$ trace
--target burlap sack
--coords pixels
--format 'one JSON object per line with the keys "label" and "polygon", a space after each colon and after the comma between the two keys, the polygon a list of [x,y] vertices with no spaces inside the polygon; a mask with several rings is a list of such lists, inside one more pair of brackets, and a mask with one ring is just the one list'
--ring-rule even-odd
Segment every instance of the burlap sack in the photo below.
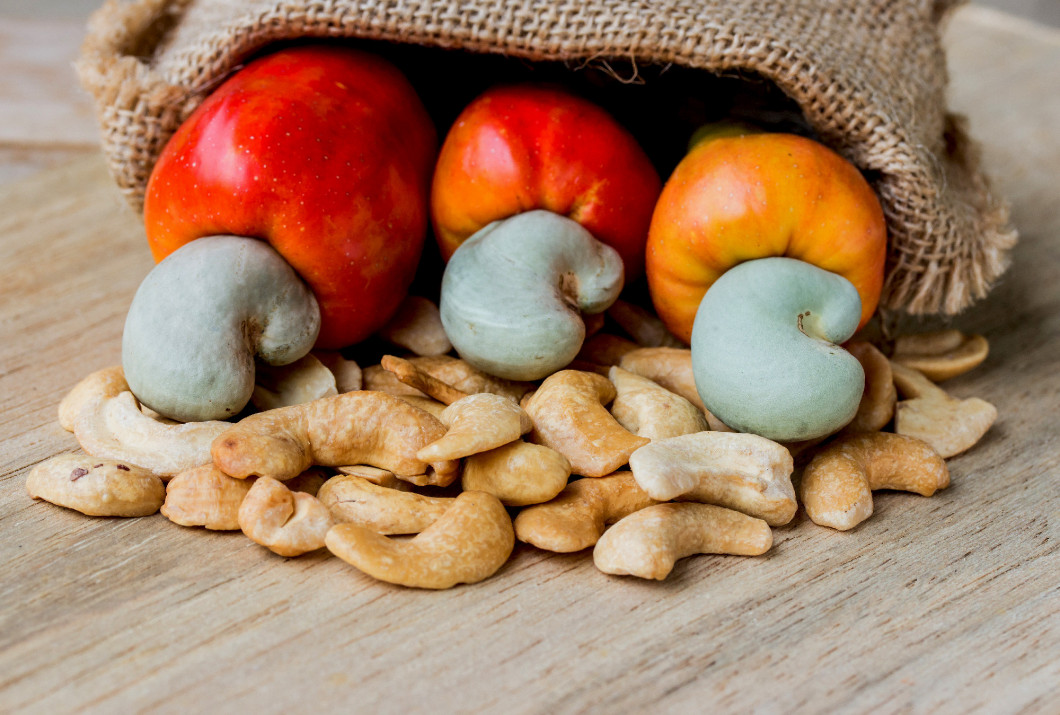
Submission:
{"label": "burlap sack", "polygon": [[[479,53],[478,59],[462,54],[462,72],[489,53],[535,62],[562,61],[569,67],[623,65],[629,72],[614,83],[661,75],[660,68],[691,68],[696,73],[764,78],[797,104],[817,136],[865,171],[881,197],[889,225],[890,248],[882,307],[914,314],[955,314],[983,295],[1007,265],[1007,252],[1016,241],[1004,203],[992,196],[960,120],[945,111],[946,66],[938,26],[956,0],[326,0],[111,0],[93,16],[78,67],[82,82],[96,99],[103,147],[118,185],[138,209],[152,165],[168,138],[205,95],[245,59],[271,43],[296,38],[356,38]],[[463,79],[455,72],[446,80],[455,88]]]}

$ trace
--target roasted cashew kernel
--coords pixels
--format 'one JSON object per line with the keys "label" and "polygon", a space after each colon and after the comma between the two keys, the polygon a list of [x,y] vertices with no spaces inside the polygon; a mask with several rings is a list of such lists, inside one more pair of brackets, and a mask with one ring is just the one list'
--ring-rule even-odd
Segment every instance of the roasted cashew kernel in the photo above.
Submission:
{"label": "roasted cashew kernel", "polygon": [[151,515],[158,511],[165,497],[165,488],[160,478],[147,470],[134,465],[90,455],[63,454],[36,465],[27,477],[26,488],[30,497],[43,500],[92,516],[109,516],[134,517]]}
{"label": "roasted cashew kernel", "polygon": [[435,303],[424,297],[409,295],[404,300],[389,323],[378,331],[379,336],[393,344],[405,348],[418,356],[427,356],[444,355],[451,350],[452,346],[442,324],[438,307]]}
{"label": "roasted cashew kernel", "polygon": [[795,494],[790,478],[794,468],[792,456],[786,448],[763,437],[747,433],[730,433],[707,431],[656,441],[634,452],[629,461],[636,481],[650,496],[663,502],[678,498],[724,506],[763,519],[772,526],[784,525],[792,519],[797,509]]}
{"label": "roasted cashew kernel", "polygon": [[293,557],[322,548],[325,544],[325,535],[334,523],[329,511],[317,498],[302,492],[292,492],[282,483],[269,477],[259,477],[252,485],[238,510],[238,523],[243,532],[253,541],[284,557]]}
{"label": "roasted cashew kernel", "polygon": [[609,378],[617,391],[610,412],[624,428],[637,435],[655,440],[708,430],[709,426],[703,412],[689,401],[652,381],[613,365],[609,372]]}
{"label": "roasted cashew kernel", "polygon": [[904,490],[928,496],[949,485],[949,472],[944,459],[922,440],[898,434],[879,432],[841,437],[815,456],[805,470],[800,485],[800,497],[807,514],[814,523],[840,530],[849,530],[873,514],[872,491],[882,489]]}
{"label": "roasted cashew kernel", "polygon": [[390,355],[384,355],[381,361],[381,367],[391,373],[400,381],[416,391],[447,405],[452,404],[468,396],[468,393],[458,389],[440,379],[435,377],[409,360]]}
{"label": "roasted cashew kernel", "polygon": [[518,440],[497,448],[469,456],[465,459],[462,477],[462,488],[467,491],[482,491],[495,495],[505,506],[521,506],[549,501],[563,490],[571,473],[570,463],[563,455],[548,447]]}
{"label": "roasted cashew kernel", "polygon": [[514,533],[510,517],[502,504],[492,495],[474,491],[461,493],[447,511],[429,527],[411,539],[400,541],[392,539],[355,524],[338,524],[327,533],[326,544],[328,549],[337,556],[367,574],[382,581],[412,587],[435,589],[446,589],[461,583],[475,583],[491,576],[506,562],[514,546]]}
{"label": "roasted cashew kernel", "polygon": [[727,432],[733,431],[706,408],[696,388],[692,367],[691,351],[687,348],[657,347],[659,348],[641,348],[624,354],[618,364],[623,369],[651,380],[687,400],[703,412],[711,430]]}
{"label": "roasted cashew kernel", "polygon": [[566,553],[580,551],[597,543],[606,526],[634,512],[659,503],[646,494],[637,484],[630,472],[622,471],[605,477],[580,479],[571,483],[553,500],[523,509],[514,520],[515,533],[519,540],[544,550]]}
{"label": "roasted cashew kernel", "polygon": [[339,351],[314,350],[310,353],[319,360],[333,375],[338,393],[342,393],[361,390],[363,385],[363,372],[356,361],[346,359]]}
{"label": "roasted cashew kernel", "polygon": [[251,401],[258,410],[265,410],[301,404],[339,393],[335,376],[315,355],[309,354],[294,362],[280,367],[260,363],[256,368],[254,385]]}
{"label": "roasted cashew kernel", "polygon": [[421,532],[437,520],[451,505],[454,499],[445,497],[432,497],[377,485],[361,477],[345,475],[334,477],[326,482],[316,496],[328,509],[336,522],[356,524],[381,534],[412,534]]}
{"label": "roasted cashew kernel", "polygon": [[948,330],[900,336],[895,340],[892,361],[923,373],[932,382],[940,382],[962,374],[976,367],[985,360],[989,352],[989,344],[984,336],[976,334],[967,336],[958,330]]}
{"label": "roasted cashew kernel", "polygon": [[238,513],[243,500],[253,484],[253,480],[237,479],[226,475],[212,463],[180,472],[167,484],[165,502],[161,508],[161,513],[172,522],[185,526],[202,526],[210,530],[239,530]]}
{"label": "roasted cashew kernel", "polygon": [[955,399],[916,370],[892,362],[892,372],[898,391],[906,399],[898,401],[895,420],[895,432],[924,440],[943,458],[952,457],[974,446],[989,429],[997,418],[997,408],[980,398]]}
{"label": "roasted cashew kernel", "polygon": [[627,339],[607,333],[599,333],[586,340],[577,356],[577,360],[590,364],[609,367],[618,364],[625,355],[640,348],[637,344]]}
{"label": "roasted cashew kernel", "polygon": [[122,377],[121,368],[110,368],[88,375],[64,398],[59,409],[61,425],[72,431],[85,452],[94,456],[111,459],[144,468],[164,478],[211,461],[210,446],[214,438],[230,427],[230,423],[219,421],[197,422],[182,424],[164,419],[157,419],[144,414]]}
{"label": "roasted cashew kernel", "polygon": [[[238,479],[253,475],[268,476],[282,480],[296,476],[313,465],[336,466],[367,464],[389,470],[400,476],[424,475],[429,465],[416,457],[417,450],[442,437],[445,427],[433,416],[397,397],[379,392],[357,391],[302,404],[250,415],[214,439],[212,447],[213,462],[225,473]],[[459,464],[445,461],[433,464],[436,471],[435,484],[446,485],[456,479]]]}
{"label": "roasted cashew kernel", "polygon": [[880,351],[869,342],[861,341],[850,341],[843,347],[860,362],[865,373],[865,387],[856,413],[852,421],[842,429],[842,433],[874,432],[882,429],[893,419],[897,398],[890,362]]}
{"label": "roasted cashew kernel", "polygon": [[771,548],[773,540],[769,525],[765,521],[732,510],[712,505],[693,503],[668,503],[654,505],[638,511],[622,519],[604,533],[595,546],[593,553],[594,564],[603,572],[616,575],[632,575],[640,578],[662,580],[668,576],[677,560],[696,554],[725,554],[751,556],[764,554]]}
{"label": "roasted cashew kernel", "polygon": [[615,398],[615,388],[607,378],[596,374],[572,370],[564,370],[547,377],[525,407],[534,424],[534,441],[545,445],[564,455],[570,462],[573,473],[591,477],[599,477],[613,472],[628,462],[629,456],[638,448],[648,443],[648,439],[633,434],[621,426],[604,406]]}
{"label": "roasted cashew kernel", "polygon": [[441,438],[417,451],[417,458],[429,463],[458,459],[494,449],[518,440],[524,434],[530,431],[533,425],[527,413],[511,399],[489,393],[481,393],[467,396],[449,405],[443,412],[440,420],[449,429]]}

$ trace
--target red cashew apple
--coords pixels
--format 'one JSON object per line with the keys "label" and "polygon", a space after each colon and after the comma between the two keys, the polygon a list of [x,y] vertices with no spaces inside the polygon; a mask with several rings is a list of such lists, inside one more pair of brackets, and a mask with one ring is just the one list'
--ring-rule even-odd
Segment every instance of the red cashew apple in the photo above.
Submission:
{"label": "red cashew apple", "polygon": [[857,290],[861,301],[860,327],[870,319],[877,306],[882,288],[886,245],[886,225],[880,203],[866,180],[852,164],[821,144],[803,137],[730,128],[710,133],[695,145],[666,182],[653,215],[647,247],[646,272],[656,312],[675,336],[689,343],[696,314],[706,290],[729,268],[752,259],[781,256],[799,259],[848,279]]}
{"label": "red cashew apple", "polygon": [[249,63],[215,90],[179,128],[162,153],[150,177],[145,198],[144,217],[149,244],[157,262],[190,241],[209,235],[228,234],[265,239],[284,257],[315,294],[322,313],[318,347],[339,347],[361,341],[385,323],[401,302],[416,271],[427,228],[428,193],[437,140],[434,126],[414,89],[396,67],[376,56],[348,48],[308,46],[279,51]]}
{"label": "red cashew apple", "polygon": [[536,209],[546,210],[576,221],[600,241],[616,249],[623,260],[627,281],[643,273],[644,248],[651,214],[661,186],[659,176],[636,140],[603,109],[560,88],[527,83],[490,89],[468,105],[455,121],[440,151],[431,193],[431,215],[442,256],[447,260],[465,240],[491,222]]}

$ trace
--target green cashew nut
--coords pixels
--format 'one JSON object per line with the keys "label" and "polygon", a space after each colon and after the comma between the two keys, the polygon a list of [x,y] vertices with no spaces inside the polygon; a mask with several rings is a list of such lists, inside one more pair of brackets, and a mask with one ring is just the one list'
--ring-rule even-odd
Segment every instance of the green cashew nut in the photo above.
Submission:
{"label": "green cashew nut", "polygon": [[487,225],[458,248],[449,261],[443,277],[440,304],[441,319],[446,332],[460,356],[474,367],[496,376],[516,380],[538,380],[564,367],[578,354],[586,334],[580,313],[603,313],[617,298],[623,286],[623,263],[617,251],[597,240],[577,222],[547,211],[535,210]]}
{"label": "green cashew nut", "polygon": [[864,372],[858,360],[837,345],[853,336],[860,319],[861,306],[858,292],[847,279],[797,259],[773,257],[747,261],[727,271],[707,292],[698,308],[691,337],[692,361],[697,390],[707,408],[731,428],[786,442],[824,436],[841,428],[853,418],[864,390]]}
{"label": "green cashew nut", "polygon": [[309,353],[320,330],[320,312],[315,297],[286,261],[266,243],[255,239],[232,236],[214,236],[195,240],[172,253],[149,273],[136,292],[125,322],[122,345],[123,372],[132,392],[145,405],[167,417],[186,422],[228,418],[240,412],[251,398],[255,382],[255,356],[272,365],[289,364]]}

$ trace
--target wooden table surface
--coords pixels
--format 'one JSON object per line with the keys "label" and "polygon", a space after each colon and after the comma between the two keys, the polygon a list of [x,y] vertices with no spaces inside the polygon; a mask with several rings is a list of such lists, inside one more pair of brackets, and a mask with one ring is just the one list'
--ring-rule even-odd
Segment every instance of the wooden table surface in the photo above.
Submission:
{"label": "wooden table surface", "polygon": [[30,466],[78,445],[55,421],[60,397],[87,372],[119,362],[122,321],[133,292],[151,264],[138,220],[125,208],[95,154],[0,186],[0,694],[0,712],[130,711],[473,711],[556,712],[615,711],[824,712],[1060,712],[1060,295],[1060,34],[989,11],[960,10],[948,30],[955,108],[967,113],[1001,191],[1009,197],[1022,238],[1009,271],[990,298],[956,321],[959,327],[988,335],[993,351],[983,367],[946,385],[956,396],[980,396],[998,405],[1001,419],[976,448],[950,461],[954,486],[930,499],[900,493],[876,495],[876,516],[848,534],[817,527],[800,514],[792,525],[775,530],[776,547],[761,558],[704,556],[687,559],[662,584],[606,576],[595,569],[588,554],[550,555],[522,545],[498,575],[480,584],[435,593],[403,589],[374,581],[325,553],[283,560],[237,534],[182,528],[159,516],[137,519],[94,519],[28,498],[24,482]]}

